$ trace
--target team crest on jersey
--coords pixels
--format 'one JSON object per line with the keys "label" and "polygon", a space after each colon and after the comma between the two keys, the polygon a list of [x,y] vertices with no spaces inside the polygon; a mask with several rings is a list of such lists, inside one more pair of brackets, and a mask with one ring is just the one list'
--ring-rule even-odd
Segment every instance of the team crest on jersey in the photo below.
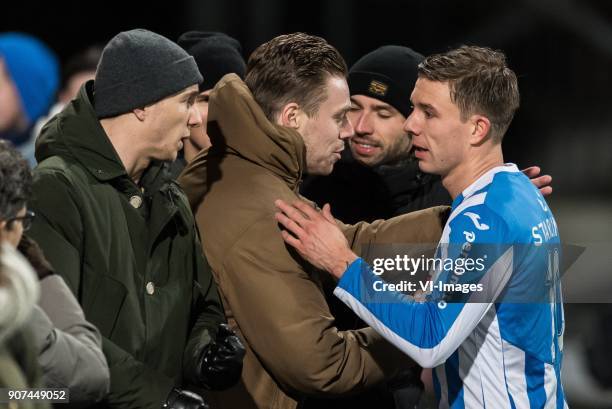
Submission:
{"label": "team crest on jersey", "polygon": [[480,230],[484,231],[489,230],[490,227],[486,224],[484,223],[480,223],[480,216],[477,214],[471,212],[467,212],[463,214],[470,218],[473,223],[478,230]]}
{"label": "team crest on jersey", "polygon": [[388,85],[376,80],[372,80],[369,85],[368,90],[370,93],[376,95],[381,96],[385,96],[388,90]]}

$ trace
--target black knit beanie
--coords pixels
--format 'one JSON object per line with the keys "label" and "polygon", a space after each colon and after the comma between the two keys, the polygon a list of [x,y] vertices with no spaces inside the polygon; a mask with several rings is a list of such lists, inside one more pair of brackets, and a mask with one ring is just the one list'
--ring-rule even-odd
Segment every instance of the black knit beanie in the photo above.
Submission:
{"label": "black knit beanie", "polygon": [[112,117],[155,102],[174,94],[188,87],[202,82],[202,77],[193,58],[174,42],[160,35],[144,29],[136,29],[119,33],[104,47],[96,72],[94,86],[94,100],[95,112],[99,118]]}
{"label": "black knit beanie", "polygon": [[417,79],[417,66],[425,58],[420,54],[407,47],[392,45],[388,45],[379,48],[367,54],[357,61],[349,70],[348,82],[351,95],[363,95],[375,98],[391,105],[407,117],[411,111],[410,96]]}
{"label": "black knit beanie", "polygon": [[203,82],[200,85],[200,92],[213,88],[218,81],[225,75],[229,73],[236,73],[240,78],[244,79],[246,69],[246,65],[241,53],[242,51],[240,43],[235,39],[223,33],[217,32],[190,31],[181,35],[177,42],[183,48],[194,57],[198,67],[204,78]]}

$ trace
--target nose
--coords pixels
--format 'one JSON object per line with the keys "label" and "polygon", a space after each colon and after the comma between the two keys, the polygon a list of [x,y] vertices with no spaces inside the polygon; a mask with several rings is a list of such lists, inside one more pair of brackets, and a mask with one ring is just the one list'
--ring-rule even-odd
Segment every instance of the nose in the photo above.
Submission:
{"label": "nose", "polygon": [[353,126],[351,122],[347,117],[340,131],[340,139],[345,140],[353,137],[355,132]]}
{"label": "nose", "polygon": [[201,115],[198,108],[196,104],[194,104],[190,107],[189,111],[188,124],[189,127],[195,127],[202,126],[202,120]]}
{"label": "nose", "polygon": [[370,119],[370,115],[366,114],[362,109],[355,118],[355,133],[358,135],[368,135],[373,133],[373,129],[372,124]]}
{"label": "nose", "polygon": [[411,114],[407,117],[403,125],[403,130],[409,134],[410,135],[418,135],[420,132],[419,123],[414,109]]}

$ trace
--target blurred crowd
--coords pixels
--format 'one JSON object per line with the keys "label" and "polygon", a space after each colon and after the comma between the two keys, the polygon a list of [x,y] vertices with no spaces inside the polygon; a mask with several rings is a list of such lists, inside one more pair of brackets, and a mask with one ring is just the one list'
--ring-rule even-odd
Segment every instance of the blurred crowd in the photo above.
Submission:
{"label": "blurred crowd", "polygon": [[[68,388],[70,405],[80,407],[153,408],[427,408],[433,406],[431,371],[417,366],[375,334],[332,295],[333,285],[285,247],[275,225],[260,220],[260,214],[273,215],[273,203],[265,192],[282,183],[321,206],[329,202],[336,218],[352,226],[452,203],[438,176],[423,173],[414,158],[411,139],[403,125],[411,110],[410,97],[423,55],[405,46],[389,45],[371,51],[349,68],[333,48],[320,38],[299,33],[280,37],[258,47],[246,62],[239,41],[223,33],[190,31],[173,41],[158,34],[138,29],[120,33],[105,45],[93,45],[63,62],[41,40],[24,33],[0,33],[0,388],[21,389],[31,387]],[[305,125],[301,115],[311,116],[309,100],[321,104],[326,94],[316,87],[321,72],[308,71],[313,63],[347,80],[350,103],[314,129]],[[599,352],[608,345],[603,341],[581,356],[592,389],[606,401],[612,387],[611,365],[601,365]],[[545,195],[552,193],[551,179],[534,166],[524,171]],[[234,156],[275,176],[267,180],[238,163],[231,162]],[[304,101],[303,109],[276,111],[292,100]],[[17,407],[48,407],[47,401],[23,402]],[[283,56],[301,48],[306,50],[294,60]],[[223,177],[235,190],[214,184]],[[334,133],[331,143],[316,135]],[[275,72],[288,73],[279,82]],[[238,212],[227,203],[241,203]],[[422,241],[437,243],[436,235]]]}

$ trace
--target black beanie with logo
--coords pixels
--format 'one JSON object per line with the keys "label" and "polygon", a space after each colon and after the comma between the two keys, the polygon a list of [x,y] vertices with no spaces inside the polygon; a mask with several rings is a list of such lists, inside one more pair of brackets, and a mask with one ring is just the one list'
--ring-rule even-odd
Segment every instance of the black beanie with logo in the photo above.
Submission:
{"label": "black beanie with logo", "polygon": [[380,100],[392,106],[405,116],[408,116],[411,110],[410,96],[417,79],[417,66],[425,59],[422,55],[407,47],[394,45],[387,45],[379,48],[363,56],[349,69],[348,83],[351,95],[363,95]]}

